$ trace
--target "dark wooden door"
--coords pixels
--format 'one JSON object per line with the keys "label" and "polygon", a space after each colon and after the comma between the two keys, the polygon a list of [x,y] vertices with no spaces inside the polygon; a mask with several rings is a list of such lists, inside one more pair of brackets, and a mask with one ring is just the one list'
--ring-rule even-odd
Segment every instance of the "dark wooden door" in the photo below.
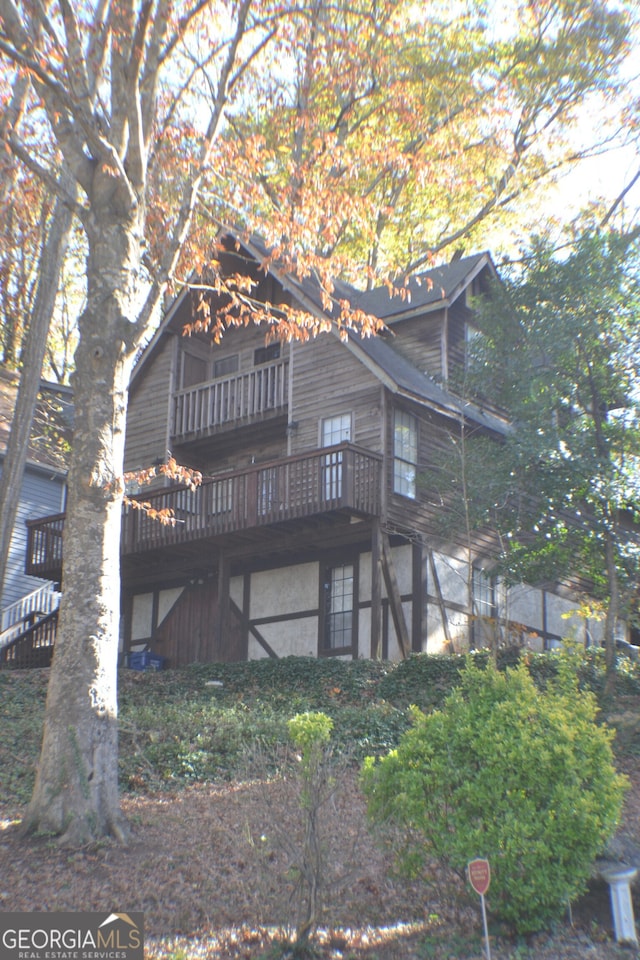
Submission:
{"label": "dark wooden door", "polygon": [[191,663],[228,662],[246,660],[248,651],[248,638],[237,617],[231,610],[226,618],[226,626],[222,637],[218,636],[219,608],[216,580],[209,580],[186,588],[158,629],[152,643],[153,651],[168,658],[167,667],[180,667]]}

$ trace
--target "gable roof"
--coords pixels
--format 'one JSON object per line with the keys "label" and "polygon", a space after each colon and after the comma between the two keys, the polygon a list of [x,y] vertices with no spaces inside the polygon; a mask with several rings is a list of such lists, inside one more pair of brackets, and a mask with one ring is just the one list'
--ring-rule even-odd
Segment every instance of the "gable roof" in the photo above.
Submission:
{"label": "gable roof", "polygon": [[419,404],[435,408],[443,414],[472,421],[495,432],[505,435],[510,429],[507,420],[485,410],[479,405],[468,400],[462,400],[447,390],[401,355],[387,339],[380,336],[364,337],[351,333],[347,345],[354,343],[354,352],[358,351],[366,360],[366,365],[384,381],[386,386],[393,392]]}
{"label": "gable roof", "polygon": [[[372,289],[363,291],[341,280],[334,281],[336,299],[347,299],[352,307],[383,320],[387,324],[416,315],[449,306],[457,299],[483,269],[487,269],[494,278],[498,276],[489,252],[481,252],[474,255],[456,259],[409,278],[406,283],[392,290],[385,284]],[[269,268],[270,273],[299,300],[301,306],[312,307],[324,317],[330,316],[323,307],[320,288],[314,277],[310,276],[299,278],[273,264]],[[259,238],[253,237],[247,239],[229,230],[229,235],[259,263],[264,262],[270,255],[269,247]]]}
{"label": "gable roof", "polygon": [[[498,276],[489,252],[481,252],[439,266],[409,279],[403,295],[400,291],[391,293],[386,285],[364,292],[340,280],[334,282],[336,298],[348,300],[351,305],[383,320],[387,326],[400,320],[450,306],[467,288],[483,269],[487,269],[493,278]],[[468,419],[499,433],[506,434],[509,428],[505,420],[468,401],[462,401],[416,367],[393,348],[392,342],[381,336],[364,337],[351,330],[345,343],[390,390],[416,402],[435,407],[445,414]],[[312,277],[296,278],[273,265],[271,272],[302,305],[324,318],[328,316],[322,306],[319,286]],[[269,249],[259,238],[243,239],[233,236],[259,263],[269,256]]]}
{"label": "gable roof", "polygon": [[449,306],[459,297],[472,281],[484,268],[488,268],[495,277],[496,273],[490,256],[486,251],[463,258],[438,266],[419,275],[409,278],[408,282],[393,294],[385,285],[361,293],[352,303],[352,305],[389,323],[414,315]]}
{"label": "gable roof", "polygon": [[[382,319],[387,327],[400,320],[448,307],[460,297],[478,274],[486,268],[494,278],[497,272],[489,254],[482,252],[434,268],[408,280],[403,292],[390,290],[386,285],[365,292],[341,280],[335,281],[335,298],[349,301],[351,306]],[[351,330],[345,344],[390,390],[415,402],[434,407],[446,415],[466,418],[503,435],[508,429],[506,421],[469,402],[463,402],[402,356],[384,336],[365,337]],[[302,308],[322,319],[333,319],[322,305],[321,289],[315,278],[310,276],[299,278],[272,263],[267,270],[295,299]],[[140,370],[164,332],[173,324],[189,292],[185,287],[171,305],[160,327],[148,345],[134,370],[133,379]],[[231,229],[224,233],[257,263],[262,263],[271,255],[268,246],[258,237],[247,238]]]}

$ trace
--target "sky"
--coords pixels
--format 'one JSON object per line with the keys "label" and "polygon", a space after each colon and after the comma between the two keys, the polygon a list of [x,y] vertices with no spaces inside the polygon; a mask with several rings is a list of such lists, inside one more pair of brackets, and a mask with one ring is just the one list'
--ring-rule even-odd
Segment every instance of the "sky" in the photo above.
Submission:
{"label": "sky", "polygon": [[[580,169],[563,180],[562,189],[580,205],[602,197],[613,203],[625,185],[629,184],[640,169],[640,131],[636,131],[634,141],[581,163]],[[624,101],[636,103],[636,114],[640,119],[640,15],[640,4],[635,0],[622,0],[621,5],[635,11],[638,23],[631,37],[631,48],[621,71],[622,79],[625,85]],[[602,103],[585,112],[578,127],[577,136],[587,139],[607,128],[620,103]],[[635,212],[635,220],[640,219],[640,179],[625,198],[626,207],[629,213]]]}

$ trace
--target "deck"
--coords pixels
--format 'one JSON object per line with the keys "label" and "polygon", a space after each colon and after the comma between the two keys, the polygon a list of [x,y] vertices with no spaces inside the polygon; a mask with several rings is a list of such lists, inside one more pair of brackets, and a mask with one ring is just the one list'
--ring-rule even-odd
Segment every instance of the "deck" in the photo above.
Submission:
{"label": "deck", "polygon": [[274,363],[266,364],[248,372],[198,384],[174,393],[172,401],[171,435],[174,442],[179,443],[202,439],[226,426],[250,423],[280,416],[287,411],[289,363],[286,359]]}
{"label": "deck", "polygon": [[[153,511],[168,510],[172,511],[172,523],[162,524],[147,512],[129,506],[124,509],[120,552],[126,556],[175,545],[215,539],[231,533],[248,531],[315,516],[342,513],[372,517],[379,517],[381,508],[381,456],[350,444],[342,444],[303,455],[290,457],[205,479],[195,491],[174,487],[139,495],[136,499],[147,502]],[[64,518],[62,514],[28,522],[28,537],[26,571],[31,575],[56,580],[61,579]]]}

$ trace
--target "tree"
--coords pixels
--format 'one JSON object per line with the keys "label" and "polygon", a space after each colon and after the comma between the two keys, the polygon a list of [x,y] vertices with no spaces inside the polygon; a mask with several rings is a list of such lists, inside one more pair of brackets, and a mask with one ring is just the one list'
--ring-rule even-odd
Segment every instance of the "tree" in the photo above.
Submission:
{"label": "tree", "polygon": [[[42,4],[24,0],[0,0],[0,56],[29,78],[33,92],[29,127],[7,126],[3,141],[24,166],[73,212],[85,232],[87,301],[80,317],[74,379],[76,413],[64,547],[65,584],[55,656],[50,678],[41,759],[25,827],[55,832],[74,844],[108,833],[124,840],[127,830],[118,803],[116,674],[119,614],[119,537],[123,490],[122,467],[128,378],[137,349],[152,329],[163,297],[184,266],[212,269],[214,285],[223,283],[207,250],[212,235],[191,229],[204,224],[195,214],[205,181],[209,187],[207,212],[215,220],[232,209],[248,228],[261,222],[282,264],[302,275],[315,274],[337,324],[375,328],[371,318],[355,316],[334,299],[331,273],[341,272],[336,240],[349,228],[372,230],[358,211],[358,164],[366,162],[370,197],[376,192],[370,175],[384,154],[385,127],[399,103],[380,94],[395,62],[411,72],[407,33],[418,29],[397,0],[365,0],[343,15],[319,0],[296,5],[272,0],[185,0],[177,6],[167,0]],[[555,103],[574,104],[614,68],[624,48],[625,18],[595,0],[580,7],[577,33],[568,32],[565,57],[556,56],[553,83],[544,68],[541,77]],[[231,134],[258,95],[277,101],[294,140],[289,159],[271,178],[270,157],[240,149]],[[239,322],[250,313],[276,323],[282,336],[309,335],[327,324],[299,312],[260,314],[247,289],[232,282],[226,288],[232,302],[225,321]],[[321,92],[336,71],[345,81],[345,101],[309,101],[306,92]],[[419,153],[400,138],[390,155],[389,177]],[[361,104],[364,110],[351,127],[350,154],[342,156],[339,119],[348,119]],[[255,217],[254,184],[259,183],[273,201],[266,221]],[[572,25],[565,12],[573,5],[555,0],[551,20],[562,35]],[[278,89],[289,65],[301,82],[294,88],[303,98],[292,101]],[[598,61],[577,83],[573,73],[562,83],[569,60],[575,66],[577,56]],[[444,133],[436,155],[444,165],[459,153],[453,134]],[[531,62],[545,62],[544,47],[533,45],[530,58],[517,58],[521,87]],[[515,60],[505,59],[499,83],[506,82]],[[371,86],[373,126],[365,124]],[[413,96],[407,110],[417,112],[422,102]],[[275,216],[278,193],[283,192],[282,215]],[[326,238],[318,254],[317,237]],[[509,99],[496,102],[503,112]],[[594,37],[587,7],[597,29]]]}
{"label": "tree", "polygon": [[[464,576],[466,590],[467,648],[489,643],[495,658],[499,646],[507,646],[514,642],[508,615],[507,593],[496,602],[500,617],[490,618],[479,608],[475,581],[477,556],[481,549],[488,576],[493,578],[495,559],[489,554],[508,555],[512,544],[511,533],[521,511],[521,498],[509,458],[504,455],[502,436],[498,437],[468,422],[461,416],[456,429],[448,432],[441,447],[431,452],[429,461],[420,473],[419,482],[427,500],[432,507],[434,529],[448,541],[462,544],[466,560]],[[465,404],[473,404],[476,399],[464,382],[458,384],[451,378]],[[447,610],[443,608],[442,616],[446,618]]]}
{"label": "tree", "polygon": [[[52,198],[38,178],[9,155],[3,158],[3,186],[0,192],[1,225],[3,240],[0,250],[0,274],[5,282],[1,285],[0,308],[3,335],[2,354],[3,363],[11,368],[28,372],[20,377],[0,483],[0,597],[4,585],[9,548],[15,522],[38,394],[44,357],[72,220],[71,210],[59,199]],[[11,95],[0,121],[0,127],[5,133],[21,123],[28,98],[29,81],[27,76],[16,76]],[[74,193],[76,186],[69,184],[70,192]]]}
{"label": "tree", "polygon": [[[249,223],[267,224],[268,239],[276,244],[295,227],[292,211],[320,192],[323,202],[314,217],[297,226],[306,249],[316,248],[327,256],[348,249],[355,283],[362,283],[362,268],[409,272],[425,265],[434,254],[476,243],[497,225],[537,214],[541,193],[558,171],[604,146],[598,136],[578,149],[569,136],[577,113],[596,97],[621,106],[629,97],[616,79],[616,67],[625,57],[629,18],[609,4],[586,0],[551,0],[540,4],[514,4],[500,8],[500,28],[483,4],[430,4],[428,17],[422,5],[397,5],[376,12],[384,27],[364,43],[327,47],[325,32],[316,30],[295,69],[275,75],[276,101],[255,102],[241,117],[232,119],[226,144],[230,164],[246,184],[243,212]],[[331,20],[331,31],[354,37],[361,14],[357,6],[339,7],[316,1],[319,20]],[[215,197],[225,192],[225,181],[215,180]],[[237,180],[226,178],[228,191],[237,190]],[[260,177],[254,177],[256,157],[260,162]]]}
{"label": "tree", "polygon": [[[55,659],[50,678],[42,750],[33,796],[25,820],[26,830],[50,830],[74,845],[107,833],[124,840],[127,830],[118,802],[116,674],[119,618],[119,540],[123,491],[122,466],[128,378],[138,346],[148,333],[188,236],[203,176],[233,97],[249,96],[242,86],[280,27],[285,43],[293,43],[296,9],[274,3],[243,0],[227,5],[199,2],[176,9],[167,1],[77,7],[65,2],[55,9],[3,0],[0,4],[0,52],[29,76],[42,114],[32,120],[31,134],[10,126],[4,138],[11,150],[80,219],[86,236],[87,303],[80,317],[73,386],[76,410],[65,538],[65,581]],[[190,173],[177,183],[170,210],[151,207],[150,174],[177,133],[190,144]],[[153,247],[148,222],[162,224],[162,245]],[[79,199],[69,190],[63,171],[77,187]],[[242,291],[230,291],[240,309],[243,305]],[[288,316],[287,330],[295,332],[296,315]],[[300,22],[305,30],[307,10],[302,8]]]}
{"label": "tree", "polygon": [[29,441],[40,385],[40,379],[63,260],[66,251],[72,216],[70,210],[57,199],[38,261],[37,286],[21,353],[21,365],[28,374],[20,376],[3,469],[0,478],[0,596],[4,584],[9,548],[15,522],[23,476],[29,449]]}
{"label": "tree", "polygon": [[510,411],[515,427],[498,453],[510,488],[502,486],[503,523],[509,528],[500,560],[501,570],[510,581],[539,582],[575,578],[604,611],[608,690],[612,692],[615,673],[616,624],[620,618],[637,618],[637,586],[640,575],[640,268],[638,240],[632,235],[581,228],[565,258],[560,258],[545,240],[534,240],[523,271],[513,277],[488,309],[483,309],[476,364],[477,387]]}
{"label": "tree", "polygon": [[594,694],[580,690],[574,668],[561,661],[557,676],[542,690],[537,689],[524,663],[501,674],[491,663],[484,669],[470,661],[462,673],[460,686],[447,697],[441,709],[427,715],[413,707],[414,725],[401,737],[398,747],[378,761],[368,758],[363,772],[369,814],[375,822],[401,829],[400,863],[415,872],[435,857],[463,878],[467,862],[481,855],[491,861],[492,881],[488,896],[491,915],[522,934],[539,931],[561,917],[569,902],[585,891],[594,860],[619,823],[625,784],[624,778],[616,774],[611,746],[613,732],[596,723],[597,705]]}

